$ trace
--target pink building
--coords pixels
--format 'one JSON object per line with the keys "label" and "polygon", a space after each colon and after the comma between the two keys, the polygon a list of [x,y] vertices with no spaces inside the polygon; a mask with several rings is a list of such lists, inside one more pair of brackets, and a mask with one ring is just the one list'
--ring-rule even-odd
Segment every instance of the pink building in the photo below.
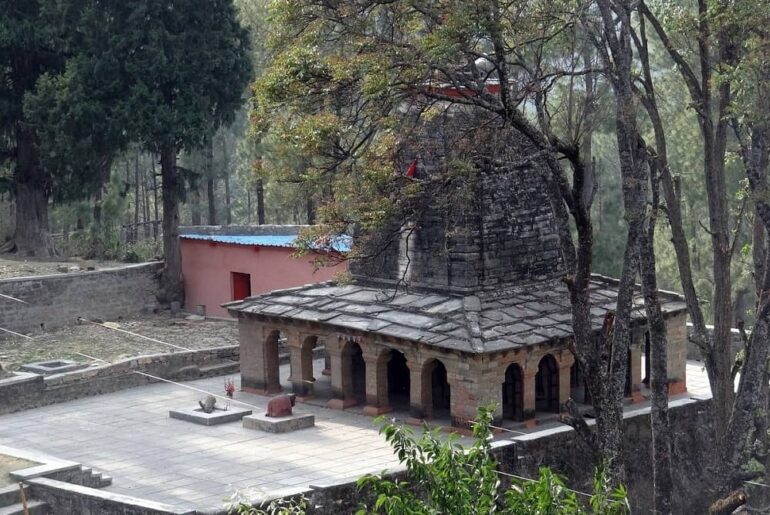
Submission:
{"label": "pink building", "polygon": [[[221,304],[274,290],[331,280],[339,273],[347,270],[346,263],[316,269],[313,262],[318,256],[316,252],[297,258],[291,257],[295,250],[294,243],[301,226],[286,226],[265,225],[261,226],[200,226],[180,228],[180,241],[182,260],[182,271],[185,288],[185,309],[190,312],[195,312],[198,306],[204,306],[207,316],[230,316]],[[347,242],[335,246],[336,250],[343,252],[349,250]]]}

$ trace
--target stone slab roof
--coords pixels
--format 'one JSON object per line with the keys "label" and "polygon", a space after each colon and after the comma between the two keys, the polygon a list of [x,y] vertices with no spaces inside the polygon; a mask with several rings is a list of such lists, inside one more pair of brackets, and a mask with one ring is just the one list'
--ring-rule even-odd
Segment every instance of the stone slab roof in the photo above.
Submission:
{"label": "stone slab roof", "polygon": [[[558,341],[572,335],[570,301],[566,286],[560,279],[501,290],[464,296],[441,293],[398,291],[354,284],[340,285],[324,283],[276,291],[223,305],[234,315],[242,313],[277,319],[288,319],[318,323],[341,329],[348,329],[414,341],[437,347],[472,353],[489,353]],[[591,310],[593,328],[598,331],[601,327],[607,310],[614,310],[617,297],[617,287],[614,282],[598,277],[591,281],[590,292],[593,306]],[[665,317],[685,310],[686,306],[679,296],[662,291],[661,302]],[[636,295],[633,319],[641,323],[645,318],[642,296]]]}

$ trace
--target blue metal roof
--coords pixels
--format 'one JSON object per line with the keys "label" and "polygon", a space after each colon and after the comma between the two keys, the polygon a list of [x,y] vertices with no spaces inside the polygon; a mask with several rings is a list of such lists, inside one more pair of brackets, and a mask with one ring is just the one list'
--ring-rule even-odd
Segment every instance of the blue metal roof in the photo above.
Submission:
{"label": "blue metal roof", "polygon": [[[196,240],[209,241],[220,243],[242,245],[254,245],[272,247],[294,248],[297,235],[218,235],[196,234],[181,234],[180,238]],[[337,237],[332,245],[332,249],[339,252],[350,252],[352,241],[350,237]]]}

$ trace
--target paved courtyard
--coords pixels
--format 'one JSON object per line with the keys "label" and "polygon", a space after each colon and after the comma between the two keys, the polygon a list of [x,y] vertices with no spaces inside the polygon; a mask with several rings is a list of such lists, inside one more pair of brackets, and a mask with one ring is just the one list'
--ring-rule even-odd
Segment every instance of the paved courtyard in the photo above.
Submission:
{"label": "paved courtyard", "polygon": [[[264,492],[289,491],[311,485],[356,478],[366,473],[397,467],[398,463],[373,420],[354,411],[335,411],[314,405],[298,404],[297,411],[315,414],[317,427],[279,435],[244,429],[239,422],[208,427],[168,418],[169,409],[195,406],[202,393],[165,383],[151,385],[21,412],[0,417],[0,445],[44,452],[54,457],[76,461],[112,476],[113,484],[107,490],[188,508],[220,508],[235,488],[250,496]],[[709,395],[708,385],[701,364],[688,363],[688,383],[691,395]],[[185,383],[190,386],[218,394],[223,392],[223,377]],[[267,397],[238,392],[235,399],[265,409]],[[536,432],[559,424],[552,423],[537,427]],[[282,368],[283,383],[287,380],[288,366]],[[507,438],[515,435],[505,433],[499,437]]]}

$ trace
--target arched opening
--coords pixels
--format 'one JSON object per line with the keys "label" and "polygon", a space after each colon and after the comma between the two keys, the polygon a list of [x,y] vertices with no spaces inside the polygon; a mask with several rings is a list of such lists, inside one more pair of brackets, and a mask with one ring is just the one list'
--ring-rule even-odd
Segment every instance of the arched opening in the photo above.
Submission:
{"label": "arched opening", "polygon": [[558,366],[554,357],[549,354],[542,358],[538,366],[538,371],[536,375],[536,410],[559,413],[559,373]]}
{"label": "arched opening", "polygon": [[391,350],[387,368],[388,400],[389,405],[393,407],[408,407],[410,398],[410,373],[405,355],[401,352],[396,350]]}
{"label": "arched opening", "polygon": [[346,398],[353,399],[360,403],[364,402],[366,398],[366,366],[360,345],[348,340],[343,351],[343,384]]}
{"label": "arched opening", "polygon": [[424,388],[429,388],[425,397],[426,405],[425,404],[426,415],[430,417],[440,417],[449,416],[451,403],[451,397],[450,386],[448,382],[446,366],[439,360],[435,359],[431,359],[424,366],[422,377]]}
{"label": "arched opening", "polygon": [[523,380],[521,367],[517,364],[510,364],[505,371],[505,380],[502,386],[503,412],[503,418],[511,420],[521,420],[523,413]]}

